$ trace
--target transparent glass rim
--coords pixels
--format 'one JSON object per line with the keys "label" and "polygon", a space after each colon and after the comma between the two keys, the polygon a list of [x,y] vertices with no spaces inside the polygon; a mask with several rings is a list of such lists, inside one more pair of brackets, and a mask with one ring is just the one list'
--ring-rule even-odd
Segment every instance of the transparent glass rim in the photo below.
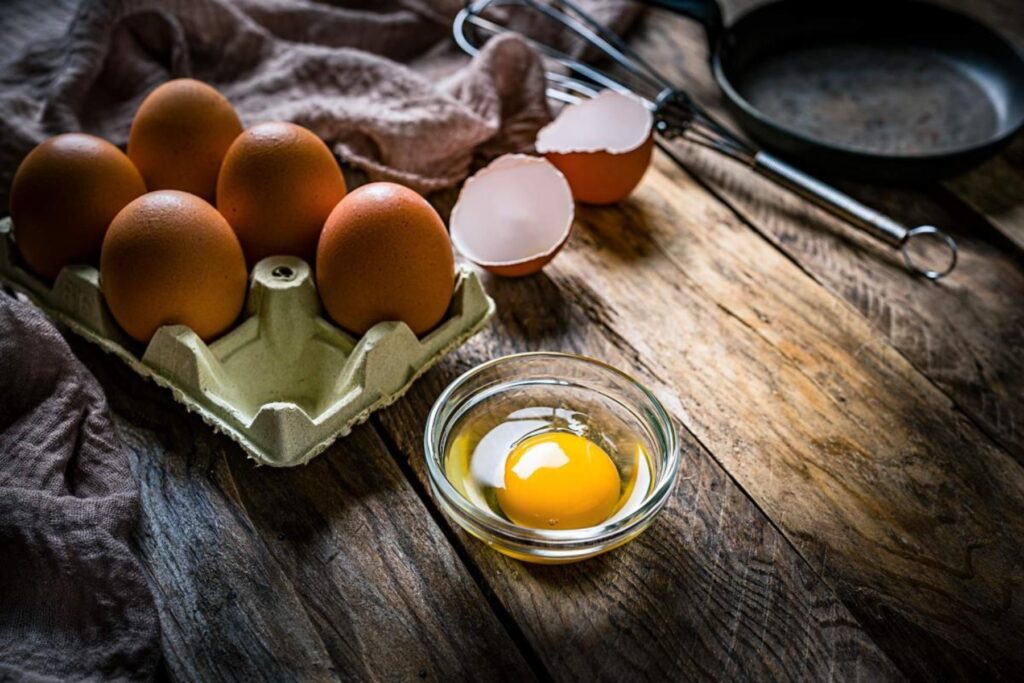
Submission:
{"label": "transparent glass rim", "polygon": [[[530,352],[509,355],[488,361],[469,370],[451,382],[440,395],[431,408],[424,432],[424,450],[430,483],[435,493],[441,497],[446,507],[477,530],[482,530],[514,546],[539,546],[563,550],[607,544],[632,534],[647,523],[665,504],[676,480],[680,456],[678,438],[672,421],[663,405],[647,387],[622,371],[600,360],[576,354],[556,352]],[[444,454],[441,450],[446,407],[455,393],[475,377],[499,365],[529,359],[546,359],[585,363],[618,377],[637,389],[648,403],[653,420],[646,419],[663,454],[651,454],[661,460],[657,480],[651,491],[635,511],[613,522],[579,529],[565,530],[534,529],[520,526],[481,511],[456,490],[442,469]]]}

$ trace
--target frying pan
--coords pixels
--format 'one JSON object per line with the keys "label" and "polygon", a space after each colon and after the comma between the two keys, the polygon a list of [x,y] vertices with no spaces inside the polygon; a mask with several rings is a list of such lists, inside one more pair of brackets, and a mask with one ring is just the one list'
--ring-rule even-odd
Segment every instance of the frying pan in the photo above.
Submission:
{"label": "frying pan", "polygon": [[737,121],[760,144],[807,167],[853,177],[901,182],[924,180],[956,174],[994,154],[1024,126],[1024,55],[999,34],[961,13],[913,0],[781,0],[753,9],[725,28],[716,0],[653,0],[649,2],[701,21],[708,35],[712,73]]}

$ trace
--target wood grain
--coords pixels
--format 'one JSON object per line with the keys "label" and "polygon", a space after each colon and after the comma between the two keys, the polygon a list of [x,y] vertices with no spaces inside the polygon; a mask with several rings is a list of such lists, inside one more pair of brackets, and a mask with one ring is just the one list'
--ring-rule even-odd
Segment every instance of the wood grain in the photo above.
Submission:
{"label": "wood grain", "polygon": [[74,339],[74,348],[106,388],[140,483],[143,518],[137,541],[160,612],[163,648],[170,677],[185,680],[381,680],[435,678],[450,680],[531,680],[533,673],[430,515],[371,428],[362,427],[307,466],[282,471],[255,467],[237,446],[185,412],[164,391],[141,380],[115,360]]}
{"label": "wood grain", "polygon": [[[683,458],[679,485],[659,520],[637,540],[614,552],[580,564],[556,567],[528,565],[507,559],[459,530],[454,534],[487,583],[522,628],[534,651],[556,680],[893,680],[901,677],[886,656],[882,655],[850,614],[692,436],[682,430]],[[592,278],[584,270],[567,273],[556,266],[557,276],[511,281],[485,276],[485,285],[498,302],[498,318],[492,327],[420,380],[404,399],[379,415],[379,423],[390,435],[424,489],[427,485],[421,438],[427,412],[444,385],[462,371],[487,359],[514,352],[543,349],[569,351],[597,357],[638,375],[662,394],[675,392],[660,385],[628,343],[608,330],[604,303],[587,284]]]}
{"label": "wood grain", "polygon": [[[982,429],[1021,460],[1021,360],[1024,356],[1020,254],[993,234],[992,226],[1019,247],[1023,244],[1020,209],[1024,198],[1024,151],[1020,139],[1004,153],[964,176],[922,192],[892,192],[887,189],[845,185],[846,189],[911,224],[929,222],[951,228],[964,248],[965,261],[954,278],[934,289],[901,282],[876,263],[866,264],[843,248],[864,243],[842,225],[771,188],[699,153],[690,155],[690,168],[740,215],[814,277],[858,308],[897,348],[957,403]],[[946,566],[963,580],[979,580],[977,551],[1002,545],[988,529],[1006,528],[1003,508],[1020,511],[1019,481],[999,494],[987,489],[978,473],[963,472],[970,486],[915,474],[910,493],[919,498],[922,483],[947,501],[950,515],[935,513],[933,524],[939,530],[951,519],[963,520],[965,508],[989,520],[963,535],[957,555],[938,553],[932,559],[960,557]],[[704,67],[706,55],[702,32],[689,22],[662,15],[647,25],[648,35],[633,42],[662,67],[672,73],[718,111],[722,102]],[[996,569],[986,583],[1002,586],[989,594],[988,607],[978,618],[997,622],[1010,618],[1006,633],[1020,633],[1019,611],[1013,616],[1013,601],[1019,602],[1019,580]],[[981,17],[1022,45],[1024,18],[1017,3],[987,0],[957,7]],[[935,617],[920,614],[911,627],[898,610],[882,609],[876,604],[864,621],[880,626],[883,641],[927,637],[919,625]],[[971,644],[968,659],[978,659],[986,676],[999,670],[1011,678],[1016,665]],[[1020,566],[1020,545],[1011,541],[995,552],[1009,550],[1007,566]],[[977,603],[954,602],[949,611],[965,615],[979,610]],[[961,446],[946,458],[976,458],[980,449]],[[974,488],[975,500],[949,499],[948,492]],[[913,666],[912,656],[900,656],[898,649],[894,657],[913,673],[929,675]],[[894,524],[889,536],[901,543],[906,541]],[[947,631],[956,641],[965,641],[957,626]],[[846,470],[837,462],[830,471],[842,479]],[[907,578],[924,587],[929,580],[907,573]],[[1001,480],[1004,468],[997,458],[996,480]],[[982,214],[983,220],[960,208],[964,205]],[[938,591],[932,599],[942,601],[948,593]],[[871,592],[864,586],[855,589],[859,596]],[[1020,538],[1019,529],[1002,538]],[[1016,653],[1012,640],[1002,647]],[[974,662],[959,673],[971,673]],[[960,590],[975,596],[965,585]]]}
{"label": "wood grain", "polygon": [[[1011,456],[1024,463],[1024,317],[1021,257],[1009,243],[1023,246],[1024,155],[1019,143],[998,159],[946,185],[899,191],[852,184],[843,187],[905,221],[950,225],[965,249],[956,276],[938,286],[908,278],[892,253],[744,171],[702,152],[684,151],[685,173],[661,155],[634,198],[613,209],[580,209],[575,233],[564,253],[541,274],[524,280],[485,280],[500,309],[494,325],[417,382],[409,395],[306,467],[285,471],[254,468],[235,447],[117,362],[74,338],[71,345],[104,384],[140,484],[144,515],[136,540],[160,611],[166,678],[265,680],[534,680],[901,680],[1014,679],[1024,662],[1024,471]],[[420,442],[426,411],[443,386],[461,371],[503,353],[536,349],[572,351],[601,358],[634,374],[654,389],[679,422],[685,460],[678,486],[660,519],[643,536],[617,551],[579,565],[541,568],[508,560],[460,531],[439,512],[427,492]],[[659,12],[644,23],[633,41],[715,110],[722,103],[706,71],[702,32],[691,23]],[[1016,35],[1021,25],[1012,0],[986,0],[986,7]]]}
{"label": "wood grain", "polygon": [[1017,636],[1024,628],[1021,588],[1024,583],[1024,471],[1004,452],[995,447],[850,307],[819,286],[660,154],[634,199],[617,208],[579,212],[576,237],[549,273],[561,289],[582,281],[604,301],[604,320],[668,386],[677,387],[680,419],[726,468],[830,584],[904,672],[916,678],[1010,674],[1024,662]]}
{"label": "wood grain", "polygon": [[1005,152],[967,173],[946,181],[945,185],[954,195],[983,216],[998,230],[1016,245],[1018,249],[1024,250],[1024,137],[1019,137]]}
{"label": "wood grain", "polygon": [[[672,149],[698,180],[819,282],[854,306],[872,325],[994,439],[1024,464],[1024,393],[1015,389],[1024,382],[1024,279],[1019,258],[992,227],[956,202],[940,201],[947,193],[937,186],[915,190],[840,183],[840,188],[908,225],[933,224],[950,231],[961,245],[961,261],[953,275],[940,283],[930,283],[907,274],[897,252],[733,162],[692,146],[677,143]],[[693,91],[696,98],[719,117],[727,120],[722,98],[706,67],[707,55],[702,30],[692,22],[662,11],[644,20],[633,40],[644,54],[670,77]],[[993,189],[989,214],[999,205],[1014,207],[1024,202],[1024,183],[1015,205],[1002,189]],[[1006,222],[1013,225],[1016,208],[1009,208]]]}

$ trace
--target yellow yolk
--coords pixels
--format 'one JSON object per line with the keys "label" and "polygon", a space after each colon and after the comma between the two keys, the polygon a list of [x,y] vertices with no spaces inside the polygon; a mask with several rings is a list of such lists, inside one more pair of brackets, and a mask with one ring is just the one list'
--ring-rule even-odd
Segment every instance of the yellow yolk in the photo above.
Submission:
{"label": "yellow yolk", "polygon": [[621,484],[618,472],[610,456],[600,447],[583,437],[566,432],[550,432],[526,438],[514,448],[506,461],[504,487],[497,490],[497,498],[503,512],[516,524],[533,528],[560,529],[576,529],[600,524],[612,514],[620,497]]}

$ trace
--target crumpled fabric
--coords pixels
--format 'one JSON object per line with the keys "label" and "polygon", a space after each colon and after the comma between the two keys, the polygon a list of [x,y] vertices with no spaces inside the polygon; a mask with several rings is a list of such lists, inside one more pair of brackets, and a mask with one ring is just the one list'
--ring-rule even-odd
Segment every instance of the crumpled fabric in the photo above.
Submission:
{"label": "crumpled fabric", "polygon": [[129,541],[139,516],[139,496],[126,453],[113,428],[104,395],[96,380],[72,353],[54,326],[38,310],[0,291],[0,555],[0,680],[150,679],[159,660],[159,629],[155,604]]}
{"label": "crumpled fabric", "polygon": [[[451,21],[463,4],[457,0],[337,0],[333,4],[293,0],[0,0],[0,212],[6,212],[10,184],[19,161],[45,137],[84,130],[124,147],[133,114],[149,90],[172,77],[194,77],[214,85],[234,104],[246,126],[269,120],[292,120],[318,133],[344,162],[364,170],[371,179],[393,179],[424,193],[457,185],[477,163],[506,152],[531,150],[536,131],[550,119],[542,61],[536,51],[516,36],[494,38],[471,61],[451,44]],[[0,293],[0,680],[149,679],[160,660],[157,614],[139,563],[131,551],[131,535],[139,519],[139,498],[126,453],[113,428],[101,389],[51,324],[33,307]],[[638,7],[626,0],[578,0],[595,16],[621,32],[634,19]],[[501,19],[521,31],[557,43],[571,54],[583,54],[585,45],[555,33],[531,15],[507,12]]]}
{"label": "crumpled fabric", "polygon": [[[467,176],[476,157],[531,150],[536,131],[551,118],[545,95],[544,67],[537,53],[516,35],[492,38],[472,61],[462,56],[451,42],[451,22],[463,4],[457,0],[387,0],[331,4],[302,0],[59,0],[55,3],[32,0],[5,0],[0,12],[5,48],[0,59],[0,206],[6,206],[8,188],[18,161],[39,142],[60,132],[85,131],[124,146],[134,112],[148,91],[172,77],[194,77],[214,85],[234,104],[246,126],[269,120],[290,120],[313,130],[347,163],[364,170],[371,179],[395,180],[423,193],[454,186]],[[624,28],[638,11],[627,0],[583,0],[584,7],[617,28]],[[551,24],[535,13],[507,11],[503,19],[519,30],[552,40]],[[569,40],[563,47],[578,53],[582,46]]]}

